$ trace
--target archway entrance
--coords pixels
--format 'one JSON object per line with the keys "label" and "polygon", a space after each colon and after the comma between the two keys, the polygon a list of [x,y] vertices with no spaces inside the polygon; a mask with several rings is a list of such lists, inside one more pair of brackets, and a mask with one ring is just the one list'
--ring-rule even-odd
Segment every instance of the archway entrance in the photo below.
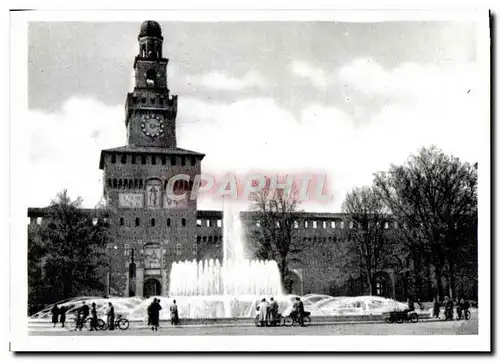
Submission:
{"label": "archway entrance", "polygon": [[151,278],[151,279],[146,280],[144,284],[143,295],[144,297],[157,296],[161,295],[161,285],[159,281]]}

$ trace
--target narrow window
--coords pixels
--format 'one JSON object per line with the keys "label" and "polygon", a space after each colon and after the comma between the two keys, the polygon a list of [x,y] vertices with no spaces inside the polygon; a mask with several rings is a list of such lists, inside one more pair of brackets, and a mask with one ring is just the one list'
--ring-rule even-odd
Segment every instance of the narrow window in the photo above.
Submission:
{"label": "narrow window", "polygon": [[304,228],[306,228],[307,230],[308,226],[308,221],[306,221],[308,220],[304,221]]}
{"label": "narrow window", "polygon": [[197,243],[200,243],[201,241],[201,236],[197,236]]}
{"label": "narrow window", "polygon": [[107,180],[108,187],[110,187],[111,189],[112,185],[112,180],[110,179]]}
{"label": "narrow window", "polygon": [[136,227],[140,225],[140,219],[139,218],[135,218],[135,225]]}
{"label": "narrow window", "polygon": [[323,221],[323,229],[326,229],[327,227],[327,225],[326,221]]}
{"label": "narrow window", "polygon": [[196,223],[197,225],[197,227],[201,227],[202,223],[201,219],[197,219]]}
{"label": "narrow window", "polygon": [[122,216],[120,219],[120,226],[124,226],[124,219]]}
{"label": "narrow window", "polygon": [[176,164],[176,159],[177,157],[176,156],[172,156],[171,162],[172,166],[175,166]]}
{"label": "narrow window", "polygon": [[350,222],[349,224],[349,228],[352,229],[353,227],[353,222]]}
{"label": "narrow window", "polygon": [[143,165],[146,164],[146,157],[144,154],[141,158],[141,159]]}
{"label": "narrow window", "polygon": [[186,164],[185,158],[183,155],[181,158],[181,166],[185,166]]}
{"label": "narrow window", "polygon": [[118,183],[117,179],[113,179],[113,188],[117,188],[118,187]]}
{"label": "narrow window", "polygon": [[193,155],[191,158],[191,166],[195,166],[196,162],[196,159]]}
{"label": "narrow window", "polygon": [[176,245],[176,254],[177,256],[181,256],[182,254],[182,245],[178,243]]}
{"label": "narrow window", "polygon": [[217,221],[217,227],[220,228],[222,227],[222,221],[223,220],[219,219]]}
{"label": "narrow window", "polygon": [[121,162],[122,164],[126,164],[127,157],[126,155],[122,155],[121,158]]}
{"label": "narrow window", "polygon": [[155,218],[152,218],[151,221],[151,226],[154,227],[155,225]]}
{"label": "narrow window", "polygon": [[313,221],[313,228],[317,228],[317,221]]}
{"label": "narrow window", "polygon": [[388,229],[389,227],[389,226],[388,222],[385,222],[384,225],[384,229]]}
{"label": "narrow window", "polygon": [[186,219],[184,218],[182,218],[181,222],[183,227],[187,226],[186,225]]}
{"label": "narrow window", "polygon": [[136,157],[137,156],[133,155],[131,157],[131,162],[132,164],[136,164]]}
{"label": "narrow window", "polygon": [[162,157],[162,165],[166,165],[166,157],[164,154]]}
{"label": "narrow window", "polygon": [[295,229],[299,228],[299,224],[298,221],[294,221],[294,228],[297,228]]}
{"label": "narrow window", "polygon": [[170,227],[171,225],[171,220],[169,217],[167,220],[167,227]]}
{"label": "narrow window", "polygon": [[196,256],[198,252],[197,244],[193,244],[192,247],[192,252],[194,256]]}
{"label": "narrow window", "polygon": [[344,223],[345,222],[341,221],[340,226],[341,229],[344,229]]}
{"label": "narrow window", "polygon": [[152,164],[155,165],[156,165],[156,156],[154,155],[153,154],[151,160],[152,158]]}
{"label": "narrow window", "polygon": [[211,244],[212,244],[212,236],[209,236],[208,239],[208,243]]}
{"label": "narrow window", "polygon": [[143,189],[143,180],[141,180],[143,179],[139,180],[139,188],[142,189]]}
{"label": "narrow window", "polygon": [[206,243],[207,237],[205,236],[203,236],[203,243]]}
{"label": "narrow window", "polygon": [[335,221],[331,221],[331,228],[334,229],[336,228],[336,222]]}
{"label": "narrow window", "polygon": [[116,163],[116,155],[114,154],[112,154],[111,159],[111,163]]}

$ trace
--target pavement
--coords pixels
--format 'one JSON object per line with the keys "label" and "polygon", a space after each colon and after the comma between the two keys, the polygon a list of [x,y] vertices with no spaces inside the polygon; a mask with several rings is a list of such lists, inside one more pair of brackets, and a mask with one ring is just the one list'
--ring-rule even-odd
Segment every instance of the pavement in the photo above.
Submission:
{"label": "pavement", "polygon": [[474,335],[478,334],[478,321],[476,313],[470,320],[451,321],[433,320],[424,320],[417,323],[389,324],[382,322],[335,322],[313,323],[306,327],[295,326],[291,327],[256,327],[252,324],[228,324],[206,325],[194,325],[172,326],[164,322],[156,333],[147,327],[133,328],[123,331],[118,330],[112,331],[70,331],[64,328],[57,327],[30,329],[29,334],[33,336],[150,336],[173,336],[177,335],[186,336],[219,335],[325,335]]}

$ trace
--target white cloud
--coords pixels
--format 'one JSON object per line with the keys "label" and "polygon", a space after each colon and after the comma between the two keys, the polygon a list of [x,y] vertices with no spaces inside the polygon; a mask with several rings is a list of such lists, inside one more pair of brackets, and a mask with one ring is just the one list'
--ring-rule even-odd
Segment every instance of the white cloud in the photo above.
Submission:
{"label": "white cloud", "polygon": [[29,191],[29,206],[45,206],[62,189],[67,188],[72,197],[82,196],[85,207],[94,207],[102,196],[102,173],[99,169],[99,158],[101,149],[123,145],[125,140],[125,131],[122,107],[110,107],[92,99],[82,99],[72,98],[66,102],[59,113],[47,113],[36,111],[29,111],[26,117],[29,121],[28,135],[26,144],[29,175],[25,181]]}
{"label": "white cloud", "polygon": [[230,90],[240,90],[254,87],[263,88],[267,86],[267,82],[265,80],[259,73],[252,71],[247,72],[243,77],[233,77],[223,73],[215,71],[210,72],[210,73],[199,76],[189,76],[188,80],[194,87],[198,86],[211,89]]}
{"label": "white cloud", "polygon": [[307,62],[295,60],[290,63],[289,68],[292,74],[303,78],[307,78],[313,85],[319,88],[326,88],[331,81],[331,76],[325,71],[319,67]]}
{"label": "white cloud", "polygon": [[[329,205],[305,204],[305,210],[339,211],[346,192],[358,185],[371,184],[373,172],[386,169],[392,163],[402,163],[422,146],[435,145],[468,161],[477,161],[488,132],[488,119],[479,101],[478,69],[471,65],[456,66],[440,69],[409,64],[389,71],[371,62],[359,59],[338,72],[338,77],[353,89],[352,103],[362,102],[362,97],[370,93],[388,97],[391,101],[380,109],[373,110],[363,124],[356,123],[351,114],[334,107],[318,103],[312,103],[303,108],[300,114],[294,114],[278,105],[272,98],[243,99],[230,104],[204,101],[190,97],[180,97],[177,130],[179,146],[208,154],[203,163],[203,172],[220,175],[228,171],[244,175],[253,171],[328,174],[336,199]],[[51,114],[31,111],[27,116],[30,121],[28,141],[30,178],[29,190],[31,206],[44,206],[61,188],[69,188],[70,194],[83,196],[87,206],[93,206],[102,195],[101,172],[98,167],[100,149],[123,145],[126,141],[122,107],[109,107],[97,101],[88,99],[70,99],[59,113]],[[220,205],[211,201],[202,201],[199,206],[206,209]]]}

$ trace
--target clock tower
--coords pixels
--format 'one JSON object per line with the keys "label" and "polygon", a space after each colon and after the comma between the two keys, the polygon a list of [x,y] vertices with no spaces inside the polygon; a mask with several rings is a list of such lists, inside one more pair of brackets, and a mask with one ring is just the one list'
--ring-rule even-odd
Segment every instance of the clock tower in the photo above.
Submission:
{"label": "clock tower", "polygon": [[120,147],[102,150],[99,167],[103,170],[103,192],[110,215],[110,225],[116,244],[111,246],[111,253],[117,250],[117,254],[110,254],[113,263],[110,267],[108,282],[110,293],[132,296],[168,295],[170,266],[175,262],[196,259],[198,240],[197,199],[191,196],[194,178],[201,173],[201,164],[204,154],[177,147],[175,126],[177,110],[177,95],[171,95],[167,83],[167,60],[162,53],[163,37],[160,25],[154,21],[144,21],[141,26],[138,37],[138,54],[134,59],[135,85],[133,91],[127,94],[125,106],[125,124],[127,132],[126,144]]}
{"label": "clock tower", "polygon": [[154,21],[146,21],[142,24],[138,37],[138,54],[135,58],[133,67],[135,72],[135,86],[132,92],[127,94],[125,109],[125,121],[127,132],[127,143],[131,146],[153,147],[176,148],[176,141],[175,122],[177,110],[177,96],[170,94],[167,83],[167,69],[168,59],[164,58],[162,52],[163,38],[160,25]]}

